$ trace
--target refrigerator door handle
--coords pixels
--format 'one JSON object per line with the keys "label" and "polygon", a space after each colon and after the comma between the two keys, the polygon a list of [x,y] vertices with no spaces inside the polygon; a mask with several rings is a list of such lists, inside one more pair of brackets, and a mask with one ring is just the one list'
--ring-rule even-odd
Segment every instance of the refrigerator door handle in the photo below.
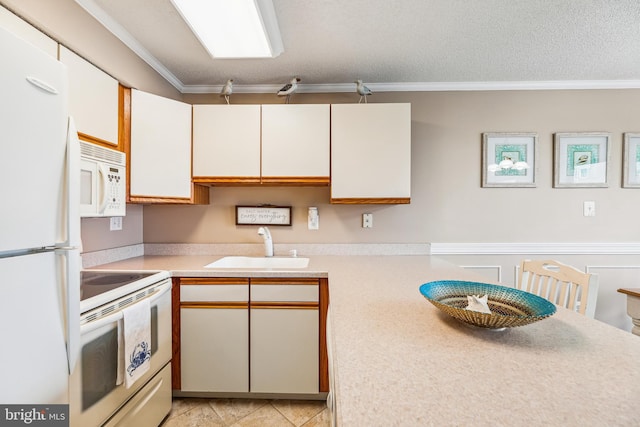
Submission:
{"label": "refrigerator door handle", "polygon": [[77,248],[81,248],[80,226],[80,147],[77,131],[72,117],[69,117],[68,122],[67,145],[67,219],[67,246]]}
{"label": "refrigerator door handle", "polygon": [[52,94],[56,95],[59,93],[57,89],[43,81],[35,77],[31,76],[26,76],[26,80],[33,85],[43,90]]}
{"label": "refrigerator door handle", "polygon": [[66,250],[58,249],[58,253],[62,252],[66,260],[65,283],[66,281],[66,326],[68,366],[70,375],[72,373],[79,359],[81,342],[80,329],[80,269],[81,259],[78,250]]}

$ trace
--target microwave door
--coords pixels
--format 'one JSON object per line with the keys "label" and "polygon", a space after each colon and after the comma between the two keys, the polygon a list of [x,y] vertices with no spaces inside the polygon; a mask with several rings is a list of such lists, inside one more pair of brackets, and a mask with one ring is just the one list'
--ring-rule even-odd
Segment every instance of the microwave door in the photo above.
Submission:
{"label": "microwave door", "polygon": [[98,203],[97,199],[98,195],[97,181],[96,177],[98,172],[97,164],[83,159],[81,160],[80,183],[80,216],[87,217],[95,216],[98,211]]}
{"label": "microwave door", "polygon": [[81,159],[80,211],[81,217],[91,217],[102,216],[108,201],[107,196],[108,174],[103,165],[97,162]]}

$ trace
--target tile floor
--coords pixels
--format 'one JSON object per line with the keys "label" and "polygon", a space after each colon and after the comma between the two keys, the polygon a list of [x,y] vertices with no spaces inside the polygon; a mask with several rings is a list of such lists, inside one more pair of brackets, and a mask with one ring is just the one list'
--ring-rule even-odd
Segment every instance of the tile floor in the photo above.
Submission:
{"label": "tile floor", "polygon": [[330,426],[329,415],[325,401],[231,399],[174,398],[171,411],[168,417],[160,427],[198,427],[202,426],[257,427],[303,427]]}

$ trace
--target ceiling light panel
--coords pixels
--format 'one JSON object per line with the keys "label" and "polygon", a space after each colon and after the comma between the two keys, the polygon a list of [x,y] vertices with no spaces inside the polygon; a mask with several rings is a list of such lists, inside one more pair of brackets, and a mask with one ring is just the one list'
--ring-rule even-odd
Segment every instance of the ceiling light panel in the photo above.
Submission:
{"label": "ceiling light panel", "polygon": [[170,0],[194,33],[213,58],[268,58],[278,56],[283,50],[274,8],[271,0]]}

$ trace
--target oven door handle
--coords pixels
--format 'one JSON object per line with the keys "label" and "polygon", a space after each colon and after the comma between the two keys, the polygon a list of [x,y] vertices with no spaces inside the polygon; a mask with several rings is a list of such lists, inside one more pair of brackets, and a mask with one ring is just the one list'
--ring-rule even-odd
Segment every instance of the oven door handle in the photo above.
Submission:
{"label": "oven door handle", "polygon": [[[85,324],[80,326],[80,332],[81,336],[88,333],[100,328],[105,325],[115,322],[123,318],[123,311],[121,310],[110,315]],[[171,282],[169,281],[159,287],[155,293],[144,298],[150,298],[150,303],[152,304],[166,293],[170,291],[171,287]],[[142,300],[138,300],[137,302]]]}

